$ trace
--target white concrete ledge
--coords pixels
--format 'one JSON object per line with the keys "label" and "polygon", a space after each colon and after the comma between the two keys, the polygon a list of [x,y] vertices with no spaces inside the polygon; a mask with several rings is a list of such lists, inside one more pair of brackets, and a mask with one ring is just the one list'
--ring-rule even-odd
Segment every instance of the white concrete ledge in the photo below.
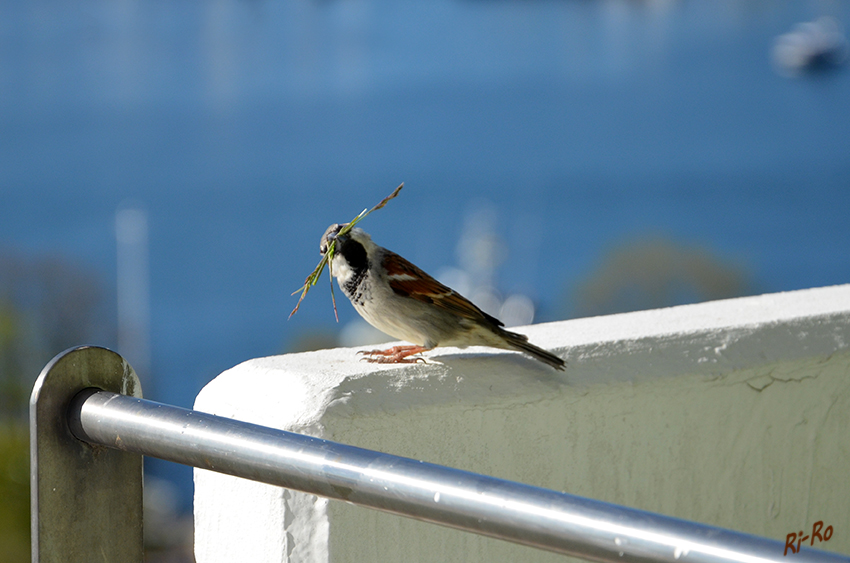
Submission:
{"label": "white concrete ledge", "polygon": [[[439,349],[427,354],[428,364],[382,366],[360,362],[353,348],[253,359],[221,374],[201,391],[194,406],[197,410],[608,501],[778,539],[822,521],[836,529],[831,539],[815,547],[850,554],[850,439],[850,285],[846,285],[524,327],[532,342],[559,353],[569,363],[562,373],[519,354],[488,349]],[[196,558],[198,562],[367,561],[564,561],[562,557],[274,487],[195,470]]]}

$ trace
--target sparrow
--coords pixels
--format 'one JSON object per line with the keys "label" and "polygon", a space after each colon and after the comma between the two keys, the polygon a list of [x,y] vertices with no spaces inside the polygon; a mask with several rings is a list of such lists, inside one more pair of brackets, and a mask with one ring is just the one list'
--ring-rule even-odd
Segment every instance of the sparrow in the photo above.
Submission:
{"label": "sparrow", "polygon": [[527,336],[505,330],[502,322],[483,311],[466,298],[435,279],[401,256],[374,243],[369,235],[357,226],[343,235],[338,235],[345,224],[333,224],[326,231],[320,240],[320,252],[323,256],[328,252],[331,242],[335,241],[331,270],[341,289],[361,316],[374,327],[395,338],[415,344],[411,346],[395,346],[388,349],[365,352],[368,361],[380,363],[411,363],[424,360],[410,356],[441,346],[465,347],[470,346],[485,346],[520,351],[559,370],[564,370],[564,360],[549,352],[528,342]]}

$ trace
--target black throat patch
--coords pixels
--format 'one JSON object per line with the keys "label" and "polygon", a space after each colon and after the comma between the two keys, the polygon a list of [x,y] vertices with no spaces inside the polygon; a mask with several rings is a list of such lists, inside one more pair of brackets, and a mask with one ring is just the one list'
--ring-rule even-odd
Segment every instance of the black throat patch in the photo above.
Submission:
{"label": "black throat patch", "polygon": [[361,286],[365,278],[368,271],[368,259],[366,251],[362,244],[350,238],[346,237],[339,250],[341,254],[347,262],[353,273],[350,279],[343,284],[342,288],[351,301],[362,304],[363,296],[363,289]]}

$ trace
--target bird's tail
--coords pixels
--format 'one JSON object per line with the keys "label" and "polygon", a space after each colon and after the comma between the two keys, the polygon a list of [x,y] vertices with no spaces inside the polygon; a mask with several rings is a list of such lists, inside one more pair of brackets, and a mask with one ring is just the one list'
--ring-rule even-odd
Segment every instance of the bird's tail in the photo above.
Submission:
{"label": "bird's tail", "polygon": [[565,362],[564,360],[548,351],[534,345],[528,342],[528,337],[524,335],[512,332],[499,328],[501,334],[509,345],[516,350],[523,352],[559,370],[565,370]]}

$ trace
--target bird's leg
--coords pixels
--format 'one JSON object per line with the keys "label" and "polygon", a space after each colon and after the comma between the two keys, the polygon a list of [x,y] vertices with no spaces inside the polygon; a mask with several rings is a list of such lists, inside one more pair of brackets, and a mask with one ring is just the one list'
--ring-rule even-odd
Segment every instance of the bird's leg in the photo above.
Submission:
{"label": "bird's leg", "polygon": [[359,354],[363,354],[368,357],[362,358],[372,363],[415,363],[420,361],[424,362],[424,358],[409,358],[409,356],[423,352],[432,349],[422,346],[395,346],[385,350],[360,351]]}

